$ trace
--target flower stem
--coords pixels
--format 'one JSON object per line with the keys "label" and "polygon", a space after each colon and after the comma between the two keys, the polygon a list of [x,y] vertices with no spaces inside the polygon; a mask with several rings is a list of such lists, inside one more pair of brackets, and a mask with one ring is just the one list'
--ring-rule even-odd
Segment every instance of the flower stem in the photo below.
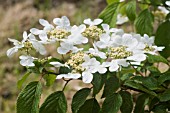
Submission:
{"label": "flower stem", "polygon": [[64,91],[67,85],[72,79],[68,79],[70,80],[67,80],[62,90],[63,91]]}

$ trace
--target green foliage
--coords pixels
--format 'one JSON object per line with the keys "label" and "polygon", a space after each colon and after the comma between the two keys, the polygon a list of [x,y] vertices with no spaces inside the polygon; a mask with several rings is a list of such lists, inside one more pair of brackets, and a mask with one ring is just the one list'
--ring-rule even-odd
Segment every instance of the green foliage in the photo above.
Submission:
{"label": "green foliage", "polygon": [[46,74],[44,77],[44,78],[46,81],[46,86],[50,86],[54,84],[52,83],[54,83],[56,79],[56,75],[52,74]]}
{"label": "green foliage", "polygon": [[111,3],[119,2],[119,0],[106,0],[108,4],[113,4]]}
{"label": "green foliage", "polygon": [[76,93],[73,97],[72,103],[71,107],[72,105],[72,111],[73,113],[77,113],[81,106],[85,103],[86,99],[90,93],[91,91],[92,90],[88,88],[84,88],[80,90],[76,92]]}
{"label": "green foliage", "polygon": [[160,52],[160,54],[166,58],[168,58],[170,55],[170,44],[169,46],[170,42],[170,31],[169,33],[170,25],[170,21],[168,20],[164,22],[158,27],[158,28],[156,32],[155,40],[155,44],[159,46],[164,46],[165,47],[163,51]]}
{"label": "green foliage", "polygon": [[40,112],[38,113],[66,113],[67,111],[67,103],[64,93],[62,91],[58,91],[56,92],[55,92],[48,96],[44,103],[42,104],[40,108]]}
{"label": "green foliage", "polygon": [[169,101],[170,99],[170,89],[167,89],[166,91],[159,95],[159,98],[161,102],[165,101]]}
{"label": "green foliage", "polygon": [[136,17],[136,1],[134,0],[130,1],[126,6],[126,14],[130,21],[134,21]]}
{"label": "green foliage", "polygon": [[160,74],[160,77],[158,79],[159,84],[163,84],[165,82],[169,80],[170,82],[170,71]]}
{"label": "green foliage", "polygon": [[146,34],[151,35],[153,34],[153,27],[154,17],[152,13],[147,9],[146,9],[142,11],[136,19],[135,22],[135,26],[137,33],[141,34],[142,35]]}
{"label": "green foliage", "polygon": [[159,55],[155,55],[147,54],[148,57],[147,58],[148,62],[151,63],[155,63],[162,62],[166,64],[168,64],[168,61],[163,57]]}
{"label": "green foliage", "polygon": [[131,113],[133,109],[133,98],[131,94],[129,92],[125,91],[120,91],[119,94],[121,95],[123,102],[122,100],[122,105],[120,109],[121,111],[121,113]]}
{"label": "green foliage", "polygon": [[86,100],[84,104],[82,105],[77,113],[99,113],[100,109],[100,107],[96,99],[94,98]]}
{"label": "green foliage", "polygon": [[99,18],[103,19],[103,22],[106,23],[112,27],[115,27],[116,22],[117,18],[117,14],[119,7],[119,3],[113,3],[109,5],[99,14]]}
{"label": "green foliage", "polygon": [[32,72],[26,72],[28,73],[24,74],[20,80],[18,80],[17,85],[18,88],[20,89],[21,88],[23,84],[31,73]]}
{"label": "green foliage", "polygon": [[41,93],[42,87],[40,82],[36,81],[34,82],[32,82],[27,85],[20,93],[17,100],[17,113],[39,113],[39,104]]}
{"label": "green foliage", "polygon": [[140,95],[137,99],[134,111],[134,113],[145,113],[144,110],[145,107],[148,102],[148,100],[149,98],[147,94],[144,94]]}
{"label": "green foliage", "polygon": [[116,93],[111,93],[113,94],[108,95],[104,101],[102,107],[102,113],[117,113],[119,110],[122,104],[122,98],[120,94]]}
{"label": "green foliage", "polygon": [[106,81],[104,88],[103,94],[102,97],[105,97],[115,92],[119,89],[120,85],[119,80],[114,74],[113,76],[109,77]]}

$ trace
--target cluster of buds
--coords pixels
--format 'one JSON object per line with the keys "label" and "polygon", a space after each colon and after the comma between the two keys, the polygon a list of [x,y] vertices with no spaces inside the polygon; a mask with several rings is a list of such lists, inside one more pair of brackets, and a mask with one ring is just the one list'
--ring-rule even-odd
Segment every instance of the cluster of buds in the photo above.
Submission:
{"label": "cluster of buds", "polygon": [[59,39],[62,39],[67,37],[70,33],[64,29],[60,29],[56,28],[57,29],[54,29],[48,32],[48,34],[51,38],[52,37]]}

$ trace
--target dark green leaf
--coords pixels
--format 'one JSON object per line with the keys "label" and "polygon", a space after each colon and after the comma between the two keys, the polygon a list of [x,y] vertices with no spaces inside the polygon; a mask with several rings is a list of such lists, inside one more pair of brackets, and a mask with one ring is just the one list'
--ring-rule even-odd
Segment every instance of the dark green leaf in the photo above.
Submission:
{"label": "dark green leaf", "polygon": [[17,113],[39,113],[39,103],[42,90],[42,87],[40,82],[36,81],[29,83],[20,93],[17,100]]}
{"label": "dark green leaf", "polygon": [[154,96],[156,96],[158,95],[154,92],[146,88],[140,84],[133,81],[126,81],[124,85],[129,86],[130,87],[144,92]]}
{"label": "dark green leaf", "polygon": [[122,104],[122,97],[119,95],[121,94],[113,93],[109,95],[108,95],[104,101],[102,107],[102,113],[118,113],[119,110]]}
{"label": "dark green leaf", "polygon": [[163,57],[159,55],[155,55],[147,54],[147,59],[149,63],[155,63],[162,62],[166,64],[168,64],[168,61]]}
{"label": "dark green leaf", "polygon": [[44,77],[44,78],[46,81],[46,86],[50,86],[54,83],[56,79],[56,75],[50,74],[46,74]]}
{"label": "dark green leaf", "polygon": [[160,94],[159,97],[160,101],[163,101],[161,102],[165,101],[169,101],[170,99],[170,89],[167,89],[164,93]]}
{"label": "dark green leaf", "polygon": [[117,91],[118,90],[120,86],[119,79],[114,75],[115,76],[111,76],[109,79],[108,77],[108,81],[107,79],[105,84],[103,93],[102,98],[108,96],[108,95],[113,93]]}
{"label": "dark green leaf", "polygon": [[48,96],[44,103],[42,105],[40,109],[40,112],[38,113],[66,113],[67,111],[67,102],[63,92],[62,91],[58,91],[56,92],[55,92]]}
{"label": "dark green leaf", "polygon": [[133,98],[131,94],[129,92],[125,91],[122,91],[118,93],[121,95],[123,101],[122,104],[121,109],[120,107],[121,113],[131,113],[133,109]]}
{"label": "dark green leaf", "polygon": [[130,21],[134,21],[136,17],[136,2],[137,1],[133,0],[129,2],[128,3],[126,7],[126,14]]}
{"label": "dark green leaf", "polygon": [[144,94],[140,95],[137,99],[134,111],[134,113],[144,113],[144,111],[145,105],[146,105],[149,98],[148,95]]}
{"label": "dark green leaf", "polygon": [[159,78],[158,79],[159,84],[161,84],[168,80],[170,80],[170,71],[167,72],[162,74],[161,74]]}
{"label": "dark green leaf", "polygon": [[77,113],[99,113],[100,109],[100,107],[96,99],[94,98],[87,100],[86,101],[83,105],[82,107],[81,105],[81,107]]}
{"label": "dark green leaf", "polygon": [[76,93],[73,97],[72,103],[71,108],[72,106],[72,111],[73,113],[77,113],[77,112],[81,106],[85,103],[86,99],[90,93],[91,91],[92,90],[88,88],[84,88],[80,90],[76,92]]}
{"label": "dark green leaf", "polygon": [[27,72],[27,73],[23,75],[21,79],[17,82],[17,87],[20,89],[21,88],[23,84],[31,73],[32,72]]}
{"label": "dark green leaf", "polygon": [[103,23],[109,24],[111,27],[115,27],[116,22],[117,20],[116,21],[117,17],[117,12],[119,5],[119,3],[113,3],[109,5],[99,14],[99,18],[103,19]]}
{"label": "dark green leaf", "polygon": [[155,40],[155,44],[158,46],[163,46],[166,48],[161,52],[159,53],[166,58],[168,58],[170,55],[170,31],[169,33],[170,26],[170,22],[168,19],[167,21],[161,24],[158,28],[156,32]]}
{"label": "dark green leaf", "polygon": [[92,80],[93,88],[93,95],[96,95],[98,92],[99,94],[99,92],[102,88],[104,83],[107,76],[106,75],[102,75],[98,73],[94,73],[96,74],[93,74],[93,82]]}
{"label": "dark green leaf", "polygon": [[66,74],[71,72],[73,70],[68,68],[68,67],[60,67],[59,72],[59,74]]}
{"label": "dark green leaf", "polygon": [[168,105],[165,103],[161,103],[163,104],[159,103],[161,104],[156,105],[152,111],[155,113],[168,113],[167,110]]}
{"label": "dark green leaf", "polygon": [[135,21],[135,25],[137,33],[141,33],[139,34],[143,35],[145,34],[152,35],[153,31],[153,25],[154,17],[152,13],[147,9],[146,9],[142,11],[136,19]]}
{"label": "dark green leaf", "polygon": [[147,66],[147,70],[148,70],[152,73],[157,74],[155,73],[160,74],[160,71],[158,70],[159,69],[153,66]]}

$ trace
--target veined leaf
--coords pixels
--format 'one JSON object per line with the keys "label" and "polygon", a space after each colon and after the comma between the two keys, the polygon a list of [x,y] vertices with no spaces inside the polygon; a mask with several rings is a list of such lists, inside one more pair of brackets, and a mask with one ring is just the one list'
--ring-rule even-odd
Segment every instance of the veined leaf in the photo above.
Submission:
{"label": "veined leaf", "polygon": [[142,11],[136,19],[135,21],[135,25],[137,33],[141,34],[142,35],[146,34],[151,35],[152,35],[153,31],[153,27],[154,17],[152,13],[147,9],[146,9]]}
{"label": "veined leaf", "polygon": [[17,83],[17,87],[20,89],[21,88],[23,84],[31,73],[32,72],[27,72],[26,74],[22,76],[22,77]]}
{"label": "veined leaf", "polygon": [[109,5],[99,14],[99,18],[103,19],[103,23],[109,24],[111,27],[115,27],[115,26],[117,19],[117,13],[119,8],[117,7],[119,7],[119,3],[113,3]]}
{"label": "veined leaf", "polygon": [[123,101],[122,104],[121,109],[120,107],[121,113],[131,113],[133,109],[133,98],[131,94],[129,92],[125,91],[122,91],[118,93],[121,95]]}
{"label": "veined leaf", "polygon": [[44,77],[44,78],[46,81],[46,86],[50,86],[54,83],[56,79],[56,75],[52,74],[46,74]]}
{"label": "veined leaf", "polygon": [[48,96],[44,103],[42,104],[40,108],[40,112],[38,113],[66,113],[67,111],[67,103],[64,93],[62,91],[58,91],[56,92],[55,92]]}
{"label": "veined leaf", "polygon": [[121,94],[113,93],[109,95],[108,95],[104,101],[102,107],[102,113],[117,113],[119,110],[122,104],[122,97],[119,95]]}
{"label": "veined leaf", "polygon": [[168,58],[170,55],[170,31],[169,33],[170,25],[170,21],[168,20],[166,21],[159,26],[156,32],[155,39],[155,44],[159,46],[164,46],[165,48],[164,47],[163,51],[160,52],[160,54],[166,58]]}
{"label": "veined leaf", "polygon": [[96,99],[94,98],[87,100],[86,101],[83,105],[82,107],[81,105],[81,107],[77,113],[99,113],[100,109],[100,107]]}
{"label": "veined leaf", "polygon": [[39,103],[42,90],[42,87],[40,82],[36,81],[34,82],[32,82],[27,85],[20,93],[17,100],[17,113],[39,113]]}
{"label": "veined leaf", "polygon": [[126,14],[129,19],[129,20],[134,21],[136,17],[136,0],[133,0],[129,2],[126,6]]}
{"label": "veined leaf", "polygon": [[159,84],[161,84],[168,80],[170,80],[170,71],[167,72],[162,74],[161,74],[159,78],[158,79]]}
{"label": "veined leaf", "polygon": [[162,62],[166,64],[168,64],[168,61],[163,57],[159,55],[155,55],[147,54],[147,59],[149,63],[153,63]]}
{"label": "veined leaf", "polygon": [[170,100],[170,89],[167,89],[165,92],[159,95],[159,98],[161,102],[168,101]]}
{"label": "veined leaf", "polygon": [[77,112],[81,106],[85,103],[86,99],[90,93],[91,89],[87,88],[84,88],[80,90],[76,92],[76,93],[73,97],[72,104],[71,105],[72,111],[73,113],[77,113]]}

